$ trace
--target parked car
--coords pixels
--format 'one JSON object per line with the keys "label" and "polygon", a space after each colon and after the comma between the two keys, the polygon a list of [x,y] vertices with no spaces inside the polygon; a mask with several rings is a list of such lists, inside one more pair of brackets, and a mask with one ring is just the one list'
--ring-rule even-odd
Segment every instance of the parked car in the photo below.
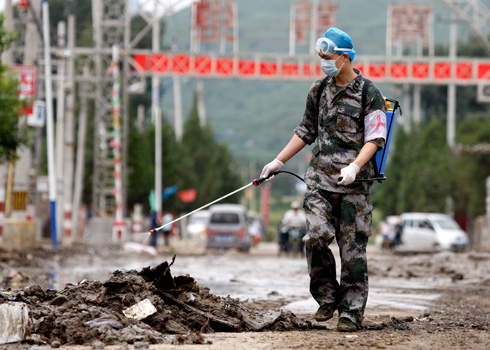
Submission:
{"label": "parked car", "polygon": [[247,225],[246,210],[242,205],[232,204],[215,204],[209,208],[209,218],[206,230],[207,241],[206,245],[208,249],[230,249],[234,248],[240,251],[249,251],[252,244],[252,238],[248,231]]}
{"label": "parked car", "polygon": [[209,215],[210,215],[208,210],[201,210],[191,215],[188,220],[187,227],[187,237],[194,237],[201,234],[204,236],[206,231],[206,227],[209,219]]}
{"label": "parked car", "polygon": [[442,250],[447,250],[460,251],[466,249],[468,245],[468,239],[467,235],[459,226],[454,219],[447,215],[436,213],[403,213],[401,217],[403,224],[403,231],[402,238],[403,244],[412,244],[412,240],[416,242],[425,242],[426,246],[435,244],[435,248]]}

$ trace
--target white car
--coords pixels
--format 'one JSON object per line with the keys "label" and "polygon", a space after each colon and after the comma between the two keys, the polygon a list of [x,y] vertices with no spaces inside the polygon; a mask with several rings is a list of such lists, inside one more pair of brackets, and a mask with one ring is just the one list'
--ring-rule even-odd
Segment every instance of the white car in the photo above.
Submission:
{"label": "white car", "polygon": [[187,227],[187,237],[194,237],[198,235],[205,235],[207,225],[209,218],[209,211],[205,210],[201,210],[191,215],[188,220]]}
{"label": "white car", "polygon": [[399,246],[400,250],[419,250],[426,248],[422,250],[448,250],[461,251],[466,249],[468,245],[468,239],[467,235],[459,226],[454,219],[447,215],[436,213],[405,213],[401,215],[403,229],[402,238],[403,244]]}

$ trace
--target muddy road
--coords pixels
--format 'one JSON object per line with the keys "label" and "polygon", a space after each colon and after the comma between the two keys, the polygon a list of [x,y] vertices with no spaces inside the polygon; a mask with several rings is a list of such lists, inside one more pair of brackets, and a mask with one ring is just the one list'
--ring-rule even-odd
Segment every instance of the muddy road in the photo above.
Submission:
{"label": "muddy road", "polygon": [[[490,349],[490,253],[441,253],[398,256],[379,252],[373,247],[369,252],[370,290],[363,330],[352,334],[337,333],[335,329],[336,320],[318,323],[312,318],[317,306],[308,291],[308,278],[305,258],[278,256],[276,244],[262,243],[248,254],[234,252],[216,253],[195,256],[182,254],[176,256],[170,268],[172,277],[185,276],[177,287],[186,291],[167,295],[168,286],[159,289],[151,269],[156,270],[164,262],[171,262],[174,252],[162,251],[156,256],[117,249],[87,247],[55,254],[39,251],[17,256],[1,255],[0,269],[2,290],[22,291],[24,299],[31,304],[34,328],[43,329],[45,333],[37,332],[30,342],[0,345],[0,349],[48,348],[59,345],[73,349],[90,349],[104,346],[108,349],[136,348],[167,349],[323,349],[327,348],[346,349]],[[67,310],[79,305],[81,296],[88,307],[71,316],[86,313],[76,343],[42,326],[49,319],[54,330]],[[160,317],[146,322],[127,320],[120,311],[144,298],[152,300],[159,310]],[[146,329],[153,336],[139,338],[129,331],[138,327]],[[229,312],[219,314],[219,305]],[[121,336],[120,330],[125,330],[126,337]],[[189,285],[189,277],[195,281]]]}

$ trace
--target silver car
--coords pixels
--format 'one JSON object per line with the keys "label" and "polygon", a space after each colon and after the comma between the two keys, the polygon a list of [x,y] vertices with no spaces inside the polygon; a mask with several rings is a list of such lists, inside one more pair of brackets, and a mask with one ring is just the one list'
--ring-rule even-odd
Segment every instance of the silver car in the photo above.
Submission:
{"label": "silver car", "polygon": [[249,233],[247,228],[246,211],[242,205],[232,204],[217,204],[209,207],[209,217],[208,224],[206,229],[207,243],[206,245],[208,249],[232,249],[234,248],[240,251],[248,252],[252,244],[252,238]]}

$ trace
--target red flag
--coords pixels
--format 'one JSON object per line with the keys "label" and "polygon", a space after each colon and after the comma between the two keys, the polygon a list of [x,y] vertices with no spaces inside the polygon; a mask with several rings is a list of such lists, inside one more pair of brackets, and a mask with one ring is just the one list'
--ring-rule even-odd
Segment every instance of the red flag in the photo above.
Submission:
{"label": "red flag", "polygon": [[184,202],[193,202],[195,199],[197,194],[197,190],[195,189],[187,189],[189,190],[179,191],[177,194],[180,199]]}

